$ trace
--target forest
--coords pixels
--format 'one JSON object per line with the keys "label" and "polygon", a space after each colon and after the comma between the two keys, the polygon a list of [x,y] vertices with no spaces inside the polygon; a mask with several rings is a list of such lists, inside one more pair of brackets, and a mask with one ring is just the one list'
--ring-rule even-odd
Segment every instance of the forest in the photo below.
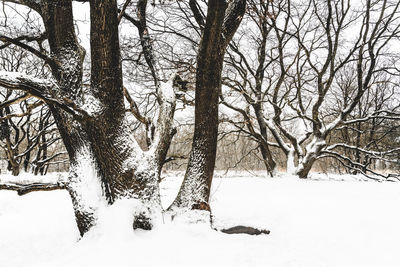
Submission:
{"label": "forest", "polygon": [[[399,200],[400,155],[400,1],[394,0],[107,0],[2,0],[0,7],[0,225],[5,243],[0,242],[0,266],[108,266],[124,266],[135,262],[147,266],[225,265],[240,266],[398,266],[400,259],[392,255],[395,239],[400,237],[400,217],[395,211]],[[181,252],[169,246],[165,239],[177,246],[187,243],[180,260],[168,257]],[[362,238],[372,229],[383,228],[367,242]],[[212,240],[209,256],[200,256],[200,251],[210,245],[206,238]],[[150,259],[152,243],[160,259]],[[35,250],[33,244],[41,234],[45,236]],[[343,254],[343,262],[331,257],[336,253]],[[283,258],[285,245],[289,247],[289,259]],[[314,261],[311,246],[321,255]],[[93,258],[96,252],[104,252],[97,262]],[[274,254],[258,257],[266,249]],[[66,259],[60,252],[63,248],[68,251]]]}

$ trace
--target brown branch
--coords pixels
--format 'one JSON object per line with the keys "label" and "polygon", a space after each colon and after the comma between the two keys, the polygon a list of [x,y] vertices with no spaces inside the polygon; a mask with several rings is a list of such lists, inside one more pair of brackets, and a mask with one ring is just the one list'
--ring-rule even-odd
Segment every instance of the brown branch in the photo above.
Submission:
{"label": "brown branch", "polygon": [[164,164],[178,159],[188,159],[188,156],[184,155],[171,155],[165,159]]}
{"label": "brown branch", "polygon": [[88,114],[66,98],[62,100],[55,99],[50,92],[51,92],[53,88],[58,86],[50,80],[42,79],[35,78],[21,73],[15,72],[0,72],[0,86],[12,90],[19,90],[24,91],[37,98],[49,104],[53,104],[61,108],[65,111],[76,117],[77,119],[81,119],[88,116]]}
{"label": "brown branch", "polygon": [[11,43],[25,50],[30,52],[36,56],[43,60],[53,69],[57,67],[57,65],[55,61],[51,58],[40,51],[20,41],[24,39],[16,38],[12,38],[2,35],[0,35],[0,41],[7,43]]}
{"label": "brown branch", "polygon": [[[138,30],[141,44],[144,57],[147,64],[149,68],[157,91],[160,84],[159,83],[160,79],[157,71],[154,53],[152,43],[152,38],[150,37],[149,30],[147,26],[146,9],[147,11],[147,0],[139,0],[136,5],[137,13],[136,11],[137,19],[135,19],[127,14],[125,13],[121,15],[132,23]],[[157,96],[157,101],[160,102],[160,100]]]}
{"label": "brown branch", "polygon": [[124,4],[121,11],[120,12],[118,16],[118,22],[119,24],[121,20],[125,13],[126,9],[130,3],[131,1],[132,0],[127,0]]}
{"label": "brown branch", "polygon": [[205,25],[204,19],[205,19],[203,14],[201,12],[198,4],[196,0],[190,0],[189,3],[190,8],[192,11],[194,17],[198,25],[201,29],[203,29]]}
{"label": "brown branch", "polygon": [[14,3],[26,6],[40,13],[41,9],[41,1],[29,0],[4,0],[4,2],[7,2]]}
{"label": "brown branch", "polygon": [[19,117],[19,118],[22,117],[29,115],[30,115],[35,108],[40,106],[44,104],[42,101],[38,101],[38,102],[32,104],[28,106],[26,111],[22,113],[14,113],[6,115],[7,116],[0,117],[0,122],[6,120],[8,120],[12,118]]}
{"label": "brown branch", "polygon": [[27,93],[21,96],[19,96],[13,99],[5,101],[2,103],[0,103],[0,110],[11,105],[20,103],[21,102],[29,98],[31,96]]}
{"label": "brown branch", "polygon": [[123,93],[130,106],[130,107],[129,111],[134,115],[136,119],[145,125],[148,126],[149,122],[150,123],[148,119],[140,114],[139,108],[138,107],[135,101],[133,100],[128,91],[124,86],[123,89]]}
{"label": "brown branch", "polygon": [[[15,42],[19,42],[23,41],[30,42],[36,41],[36,42],[40,43],[47,39],[47,32],[44,32],[37,36],[29,35],[24,35],[13,38],[11,39]],[[3,40],[2,41],[6,43],[2,45],[1,44],[0,49],[1,49],[5,48],[12,44],[12,42],[8,41],[5,39]],[[3,36],[3,37],[8,38],[8,37]]]}
{"label": "brown branch", "polygon": [[222,34],[222,38],[224,41],[224,48],[228,45],[240,24],[246,10],[246,0],[235,0],[231,1],[226,11],[223,25]]}

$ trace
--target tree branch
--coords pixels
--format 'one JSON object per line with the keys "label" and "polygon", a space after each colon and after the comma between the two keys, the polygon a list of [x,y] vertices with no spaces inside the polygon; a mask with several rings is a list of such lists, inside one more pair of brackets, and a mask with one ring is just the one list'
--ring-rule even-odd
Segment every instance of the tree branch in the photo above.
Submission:
{"label": "tree branch", "polygon": [[40,13],[41,9],[41,0],[3,0],[4,2],[8,2],[22,5],[26,6]]}
{"label": "tree branch", "polygon": [[224,48],[228,45],[240,24],[246,10],[246,0],[232,0],[229,5],[225,13],[225,16],[222,31],[222,38],[224,41]]}
{"label": "tree branch", "polygon": [[0,184],[0,189],[7,190],[12,190],[17,191],[18,195],[24,195],[31,192],[38,191],[48,191],[66,189],[66,185],[62,182],[58,182],[54,184],[46,183],[33,183],[29,184],[11,183]]}
{"label": "tree branch", "polygon": [[16,38],[12,38],[2,35],[0,35],[0,41],[7,43],[11,43],[28,51],[46,62],[51,68],[55,68],[56,64],[54,60],[48,56],[36,49],[20,41],[28,39],[27,38],[27,36],[18,37]]}
{"label": "tree branch", "polygon": [[13,90],[19,90],[24,91],[28,93],[33,96],[38,98],[49,104],[53,104],[59,107],[70,114],[74,116],[78,119],[80,119],[84,116],[89,116],[86,111],[81,109],[72,101],[67,98],[60,100],[54,97],[51,93],[55,86],[57,87],[56,83],[51,80],[41,79],[37,78],[17,72],[0,71],[0,86]]}
{"label": "tree branch", "polygon": [[202,29],[203,29],[205,25],[204,19],[205,21],[204,15],[201,13],[200,8],[196,0],[189,0],[189,4],[191,11],[192,9],[193,15],[197,23],[201,30]]}

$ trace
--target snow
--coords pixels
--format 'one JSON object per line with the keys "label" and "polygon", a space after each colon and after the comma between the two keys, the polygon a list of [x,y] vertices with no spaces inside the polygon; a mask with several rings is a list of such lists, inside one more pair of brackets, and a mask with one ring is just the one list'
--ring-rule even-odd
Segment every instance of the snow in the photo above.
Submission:
{"label": "snow", "polygon": [[160,96],[162,100],[170,103],[174,103],[176,99],[175,98],[175,94],[173,86],[173,80],[174,76],[171,76],[169,80],[166,82],[160,82],[160,86],[159,90]]}
{"label": "snow", "polygon": [[[374,266],[396,267],[400,266],[398,247],[400,236],[400,215],[398,211],[400,200],[400,183],[383,183],[358,181],[360,177],[316,174],[309,180],[293,179],[282,174],[277,178],[250,177],[244,173],[219,173],[213,184],[211,200],[215,227],[246,225],[269,229],[272,234],[256,236],[223,234],[212,230],[204,223],[190,224],[186,222],[165,220],[165,224],[157,225],[153,231],[130,231],[129,226],[132,215],[128,212],[137,204],[134,200],[117,201],[113,208],[98,212],[102,223],[80,240],[74,220],[72,205],[68,193],[64,190],[31,193],[20,197],[15,192],[0,190],[0,266],[141,266],[222,266],[323,267],[328,266],[337,267]],[[161,194],[165,207],[171,202],[180,185],[181,175],[177,178],[177,173],[166,173],[161,184]]]}
{"label": "snow", "polygon": [[39,175],[37,176],[32,175],[31,173],[27,173],[23,171],[21,171],[19,176],[14,176],[10,174],[12,173],[3,173],[4,171],[3,169],[2,175],[0,175],[0,181],[3,183],[18,183],[22,184],[37,183],[52,183],[54,184],[59,183],[63,183],[68,180],[67,179],[68,174],[63,172],[59,173],[56,172],[50,173],[44,176]]}
{"label": "snow", "polygon": [[291,174],[295,174],[296,169],[295,165],[295,161],[294,154],[295,153],[294,149],[290,149],[287,155],[287,173]]}
{"label": "snow", "polygon": [[55,83],[49,79],[42,79],[34,77],[30,75],[24,74],[26,73],[16,72],[0,71],[0,82],[4,82],[3,81],[7,84],[15,85],[16,86],[20,84],[22,82],[26,82],[36,84],[36,85],[50,88],[55,86]]}
{"label": "snow", "polygon": [[104,109],[104,107],[101,103],[98,98],[94,97],[90,92],[85,92],[84,97],[84,102],[81,108],[83,110],[87,112],[88,114],[89,115],[93,117],[97,115],[100,115]]}
{"label": "snow", "polygon": [[102,187],[101,179],[98,173],[96,164],[90,149],[86,146],[82,146],[81,149],[76,152],[76,157],[75,162],[71,162],[71,166],[70,171],[68,187],[73,191],[77,207],[80,211],[92,214],[96,211],[98,207],[106,206],[107,204],[104,191]]}

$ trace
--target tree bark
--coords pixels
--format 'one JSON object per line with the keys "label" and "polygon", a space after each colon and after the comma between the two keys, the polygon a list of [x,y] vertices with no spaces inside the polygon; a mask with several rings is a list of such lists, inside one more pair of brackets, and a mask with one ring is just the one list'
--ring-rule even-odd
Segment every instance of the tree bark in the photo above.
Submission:
{"label": "tree bark", "polygon": [[218,131],[218,101],[221,88],[221,74],[223,65],[225,50],[240,23],[245,10],[246,1],[231,1],[229,7],[226,1],[216,0],[210,0],[208,3],[208,8],[206,21],[197,56],[196,84],[195,101],[195,125],[193,141],[187,169],[183,183],[177,197],[169,209],[180,208],[184,208],[206,210],[210,209],[208,204],[215,163]]}
{"label": "tree bark", "polygon": [[[275,176],[276,168],[276,164],[275,160],[274,160],[269,146],[267,142],[268,138],[267,133],[267,126],[264,119],[263,109],[261,103],[257,102],[259,103],[253,104],[253,107],[256,115],[257,121],[260,128],[260,132],[262,139],[259,146],[262,157],[267,170],[271,177]],[[261,88],[260,91],[261,93]]]}
{"label": "tree bark", "polygon": [[82,87],[82,65],[85,52],[79,44],[75,35],[71,1],[65,0],[58,1],[44,0],[38,10],[42,17],[48,36],[51,53],[50,66],[57,86],[44,93],[51,95],[56,102],[47,102],[52,113],[70,158],[70,175],[66,187],[71,196],[79,230],[82,235],[90,229],[95,223],[98,209],[102,206],[112,204],[119,198],[136,198],[143,202],[144,210],[141,214],[136,214],[140,222],[133,222],[134,227],[150,228],[151,209],[161,210],[158,188],[158,172],[157,163],[154,155],[139,153],[135,142],[127,131],[123,96],[122,73],[120,61],[117,9],[117,4],[115,0],[108,0],[104,1],[96,0],[90,1],[91,15],[91,87],[85,91]]}
{"label": "tree bark", "polygon": [[118,29],[118,13],[116,0],[90,0],[91,14],[91,87],[86,89],[82,85],[82,68],[85,52],[78,42],[75,34],[71,0],[44,0],[39,3],[28,1],[20,2],[37,11],[42,17],[49,42],[50,51],[49,56],[31,48],[27,49],[43,59],[50,66],[53,76],[52,80],[44,80],[17,73],[3,73],[0,77],[0,85],[12,90],[23,90],[34,96],[41,98],[49,107],[68,153],[70,161],[70,169],[69,178],[65,186],[71,196],[79,230],[83,236],[96,222],[99,209],[113,204],[116,200],[124,198],[137,200],[143,205],[132,211],[134,219],[132,224],[133,228],[151,229],[152,219],[156,219],[161,212],[158,181],[160,172],[173,132],[173,119],[175,107],[175,96],[172,80],[165,83],[160,82],[158,95],[159,101],[159,118],[154,124],[154,139],[147,151],[142,151],[130,131],[125,115]]}
{"label": "tree bark", "polygon": [[310,159],[310,160],[303,162],[297,167],[296,174],[299,178],[304,179],[306,179],[307,178],[310,171],[315,161],[315,159]]}

